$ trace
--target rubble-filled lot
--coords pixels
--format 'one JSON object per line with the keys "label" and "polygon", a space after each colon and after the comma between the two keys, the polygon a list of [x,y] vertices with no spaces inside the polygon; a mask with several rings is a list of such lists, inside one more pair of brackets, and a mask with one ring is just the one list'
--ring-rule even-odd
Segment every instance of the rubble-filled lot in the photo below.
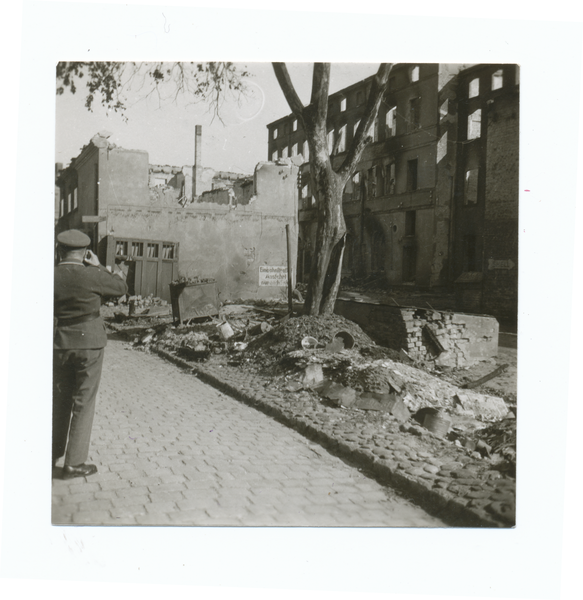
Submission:
{"label": "rubble-filled lot", "polygon": [[475,388],[471,384],[496,370],[497,364],[491,359],[464,369],[438,367],[430,362],[414,362],[406,352],[399,352],[377,345],[354,323],[337,315],[314,317],[301,316],[287,317],[286,306],[265,302],[225,305],[217,319],[174,326],[170,314],[152,316],[135,311],[130,318],[125,306],[108,307],[108,321],[128,336],[134,348],[174,356],[197,366],[199,372],[261,402],[269,402],[286,418],[298,420],[347,451],[360,455],[370,469],[383,465],[395,483],[401,477],[401,488],[411,491],[411,482],[421,483],[435,501],[453,502],[457,508],[468,508],[485,523],[512,525],[514,521],[514,487],[516,448],[516,395],[511,382],[504,391],[493,388],[496,377]]}

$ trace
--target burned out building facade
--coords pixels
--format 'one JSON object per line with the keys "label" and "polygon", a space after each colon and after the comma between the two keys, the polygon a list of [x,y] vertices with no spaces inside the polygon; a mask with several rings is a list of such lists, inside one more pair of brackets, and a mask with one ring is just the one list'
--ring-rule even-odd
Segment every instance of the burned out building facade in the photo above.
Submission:
{"label": "burned out building facade", "polygon": [[[378,278],[391,290],[429,292],[442,308],[493,314],[503,321],[514,322],[517,314],[518,212],[518,119],[519,97],[518,66],[512,65],[399,64],[393,68],[388,87],[370,135],[372,139],[343,195],[343,209],[348,231],[342,276]],[[298,281],[307,280],[315,245],[317,216],[309,173],[308,146],[301,125],[292,114],[268,124],[268,159],[302,156],[299,183],[299,228]],[[328,110],[328,142],[333,166],[340,166],[363,115],[372,77],[330,95]]]}
{"label": "burned out building facade", "polygon": [[[60,202],[56,233],[71,228],[80,229],[90,236],[94,250],[104,265],[122,264],[127,270],[130,293],[144,296],[151,295],[170,300],[169,284],[178,278],[216,279],[220,300],[240,298],[267,298],[280,295],[280,285],[270,285],[261,278],[261,268],[270,267],[284,268],[287,263],[286,224],[297,234],[298,211],[296,182],[298,167],[289,161],[284,164],[258,163],[253,175],[219,172],[190,165],[178,167],[149,164],[147,151],[122,149],[109,141],[107,132],[94,136],[67,168],[60,171],[57,180]],[[297,244],[294,237],[291,245],[295,253]]]}

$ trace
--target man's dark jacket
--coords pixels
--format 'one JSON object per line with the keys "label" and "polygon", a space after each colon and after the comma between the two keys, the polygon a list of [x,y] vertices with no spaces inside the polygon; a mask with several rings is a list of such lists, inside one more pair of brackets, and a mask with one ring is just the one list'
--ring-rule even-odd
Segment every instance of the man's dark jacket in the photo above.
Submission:
{"label": "man's dark jacket", "polygon": [[126,283],[117,275],[112,274],[102,266],[98,267],[65,261],[55,267],[54,280],[54,313],[57,323],[53,346],[54,350],[77,349],[96,349],[106,347],[107,337],[103,321],[99,314],[102,298],[122,296],[127,293]]}

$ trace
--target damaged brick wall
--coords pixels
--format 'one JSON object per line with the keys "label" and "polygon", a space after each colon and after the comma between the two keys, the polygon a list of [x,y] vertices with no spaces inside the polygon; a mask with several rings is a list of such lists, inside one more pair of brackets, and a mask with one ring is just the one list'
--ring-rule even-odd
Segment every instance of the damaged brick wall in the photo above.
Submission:
{"label": "damaged brick wall", "polygon": [[504,323],[516,322],[518,294],[518,183],[519,145],[519,98],[517,89],[508,93],[494,97],[488,115],[486,186],[487,191],[484,220],[484,254],[487,260],[484,266],[483,301],[482,310],[495,315]]}
{"label": "damaged brick wall", "polygon": [[404,350],[415,360],[431,360],[442,366],[462,367],[467,366],[478,360],[496,356],[498,347],[498,323],[494,317],[439,311],[413,307],[401,307],[344,300],[339,299],[336,304],[335,312],[359,324],[366,333],[378,343],[396,350]]}

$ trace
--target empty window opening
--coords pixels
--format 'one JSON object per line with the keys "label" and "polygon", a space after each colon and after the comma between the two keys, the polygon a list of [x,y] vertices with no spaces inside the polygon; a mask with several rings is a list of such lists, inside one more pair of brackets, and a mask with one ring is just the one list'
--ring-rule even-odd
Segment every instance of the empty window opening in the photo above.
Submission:
{"label": "empty window opening", "polygon": [[272,138],[273,140],[277,139],[278,135],[278,129],[276,128],[275,127],[272,131]]}
{"label": "empty window opening", "polygon": [[407,191],[414,191],[417,189],[418,181],[418,159],[416,159],[407,161]]}
{"label": "empty window opening", "polygon": [[384,232],[380,231],[375,231],[372,237],[371,260],[371,270],[374,272],[383,272],[385,269],[385,256],[386,252]]}
{"label": "empty window opening", "polygon": [[120,240],[116,241],[116,256],[127,256],[128,254],[128,242],[126,241],[118,241]]}
{"label": "empty window opening", "polygon": [[282,158],[287,158],[289,150],[288,151],[288,146],[285,146],[282,151]]}
{"label": "empty window opening", "polygon": [[416,66],[411,69],[411,82],[415,82],[419,81],[419,66]]}
{"label": "empty window opening", "polygon": [[377,117],[373,123],[370,130],[369,135],[371,135],[373,143],[374,142],[378,142],[379,140],[379,120],[378,115]]}
{"label": "empty window opening", "polygon": [[348,126],[344,125],[340,128],[338,135],[337,152],[341,153],[346,151],[346,131],[347,127]]}
{"label": "empty window opening", "polygon": [[402,276],[403,282],[411,282],[415,281],[416,265],[416,251],[414,245],[408,246],[403,246],[403,261]]}
{"label": "empty window opening", "polygon": [[143,257],[144,247],[144,246],[143,242],[132,242],[131,247],[131,255],[135,257]]}
{"label": "empty window opening", "polygon": [[384,189],[385,189],[384,182],[384,170],[381,164],[375,167],[376,185],[376,189],[379,195],[383,195]]}
{"label": "empty window opening", "polygon": [[498,70],[492,74],[492,83],[491,87],[492,91],[499,89],[503,87],[503,71],[504,70],[500,69]]}
{"label": "empty window opening", "polygon": [[359,120],[354,124],[353,129],[353,137],[355,136],[357,131],[360,124],[360,120]]}
{"label": "empty window opening", "polygon": [[470,140],[475,139],[480,137],[481,133],[481,109],[478,109],[468,116],[468,128],[467,139]]}
{"label": "empty window opening", "polygon": [[409,102],[409,125],[411,130],[419,127],[420,123],[420,97],[411,98]]}
{"label": "empty window opening", "polygon": [[292,148],[291,156],[295,156],[294,157],[298,155],[298,145],[297,143],[293,145]]}
{"label": "empty window opening", "polygon": [[372,198],[376,197],[376,184],[375,171],[374,167],[368,170],[367,175],[367,180],[368,198]]}
{"label": "empty window opening", "polygon": [[162,251],[163,249],[162,258],[165,259],[174,259],[175,257],[175,245],[170,243],[164,243],[163,246]]}
{"label": "empty window opening", "polygon": [[358,201],[361,197],[361,181],[360,172],[356,172],[352,177],[353,199]]}
{"label": "empty window opening", "polygon": [[147,246],[147,258],[158,258],[159,252],[159,245],[156,243],[148,243]]}
{"label": "empty window opening", "polygon": [[77,209],[78,205],[77,188],[74,188],[73,193],[73,209]]}
{"label": "empty window opening", "polygon": [[72,208],[72,195],[70,192],[67,197],[67,211],[68,213],[71,212]]}
{"label": "empty window opening", "polygon": [[385,128],[385,137],[394,137],[396,134],[396,107],[392,107],[386,114],[385,123],[386,127]]}
{"label": "empty window opening", "polygon": [[473,272],[478,271],[478,263],[477,242],[475,234],[471,234],[464,236],[464,271]]}
{"label": "empty window opening", "polygon": [[302,153],[305,160],[306,161],[310,160],[309,159],[309,146],[307,141],[304,141],[303,146]]}
{"label": "empty window opening", "polygon": [[415,235],[416,229],[416,211],[405,211],[405,235],[410,236]]}
{"label": "empty window opening", "polygon": [[478,179],[479,169],[472,169],[466,171],[465,175],[464,190],[464,204],[469,205],[477,203],[478,197]]}
{"label": "empty window opening", "polygon": [[65,201],[63,196],[60,200],[60,216],[64,216],[64,213]]}
{"label": "empty window opening", "polygon": [[276,149],[274,152],[273,150],[272,156],[271,158],[274,163],[276,161],[278,157],[278,153]]}
{"label": "empty window opening", "polygon": [[386,171],[385,176],[385,194],[395,194],[395,189],[396,184],[395,175],[396,170],[395,167],[395,163],[390,163],[392,164],[387,165],[385,171]]}
{"label": "empty window opening", "polygon": [[292,126],[292,130],[293,132],[297,131],[297,119],[293,121]]}
{"label": "empty window opening", "polygon": [[468,94],[469,98],[477,97],[479,94],[479,78],[474,78],[469,84]]}
{"label": "empty window opening", "polygon": [[342,112],[346,110],[347,102],[346,98],[342,98],[340,102],[340,111]]}
{"label": "empty window opening", "polygon": [[443,118],[447,116],[449,112],[449,102],[447,98],[441,105],[439,109],[440,117]]}

